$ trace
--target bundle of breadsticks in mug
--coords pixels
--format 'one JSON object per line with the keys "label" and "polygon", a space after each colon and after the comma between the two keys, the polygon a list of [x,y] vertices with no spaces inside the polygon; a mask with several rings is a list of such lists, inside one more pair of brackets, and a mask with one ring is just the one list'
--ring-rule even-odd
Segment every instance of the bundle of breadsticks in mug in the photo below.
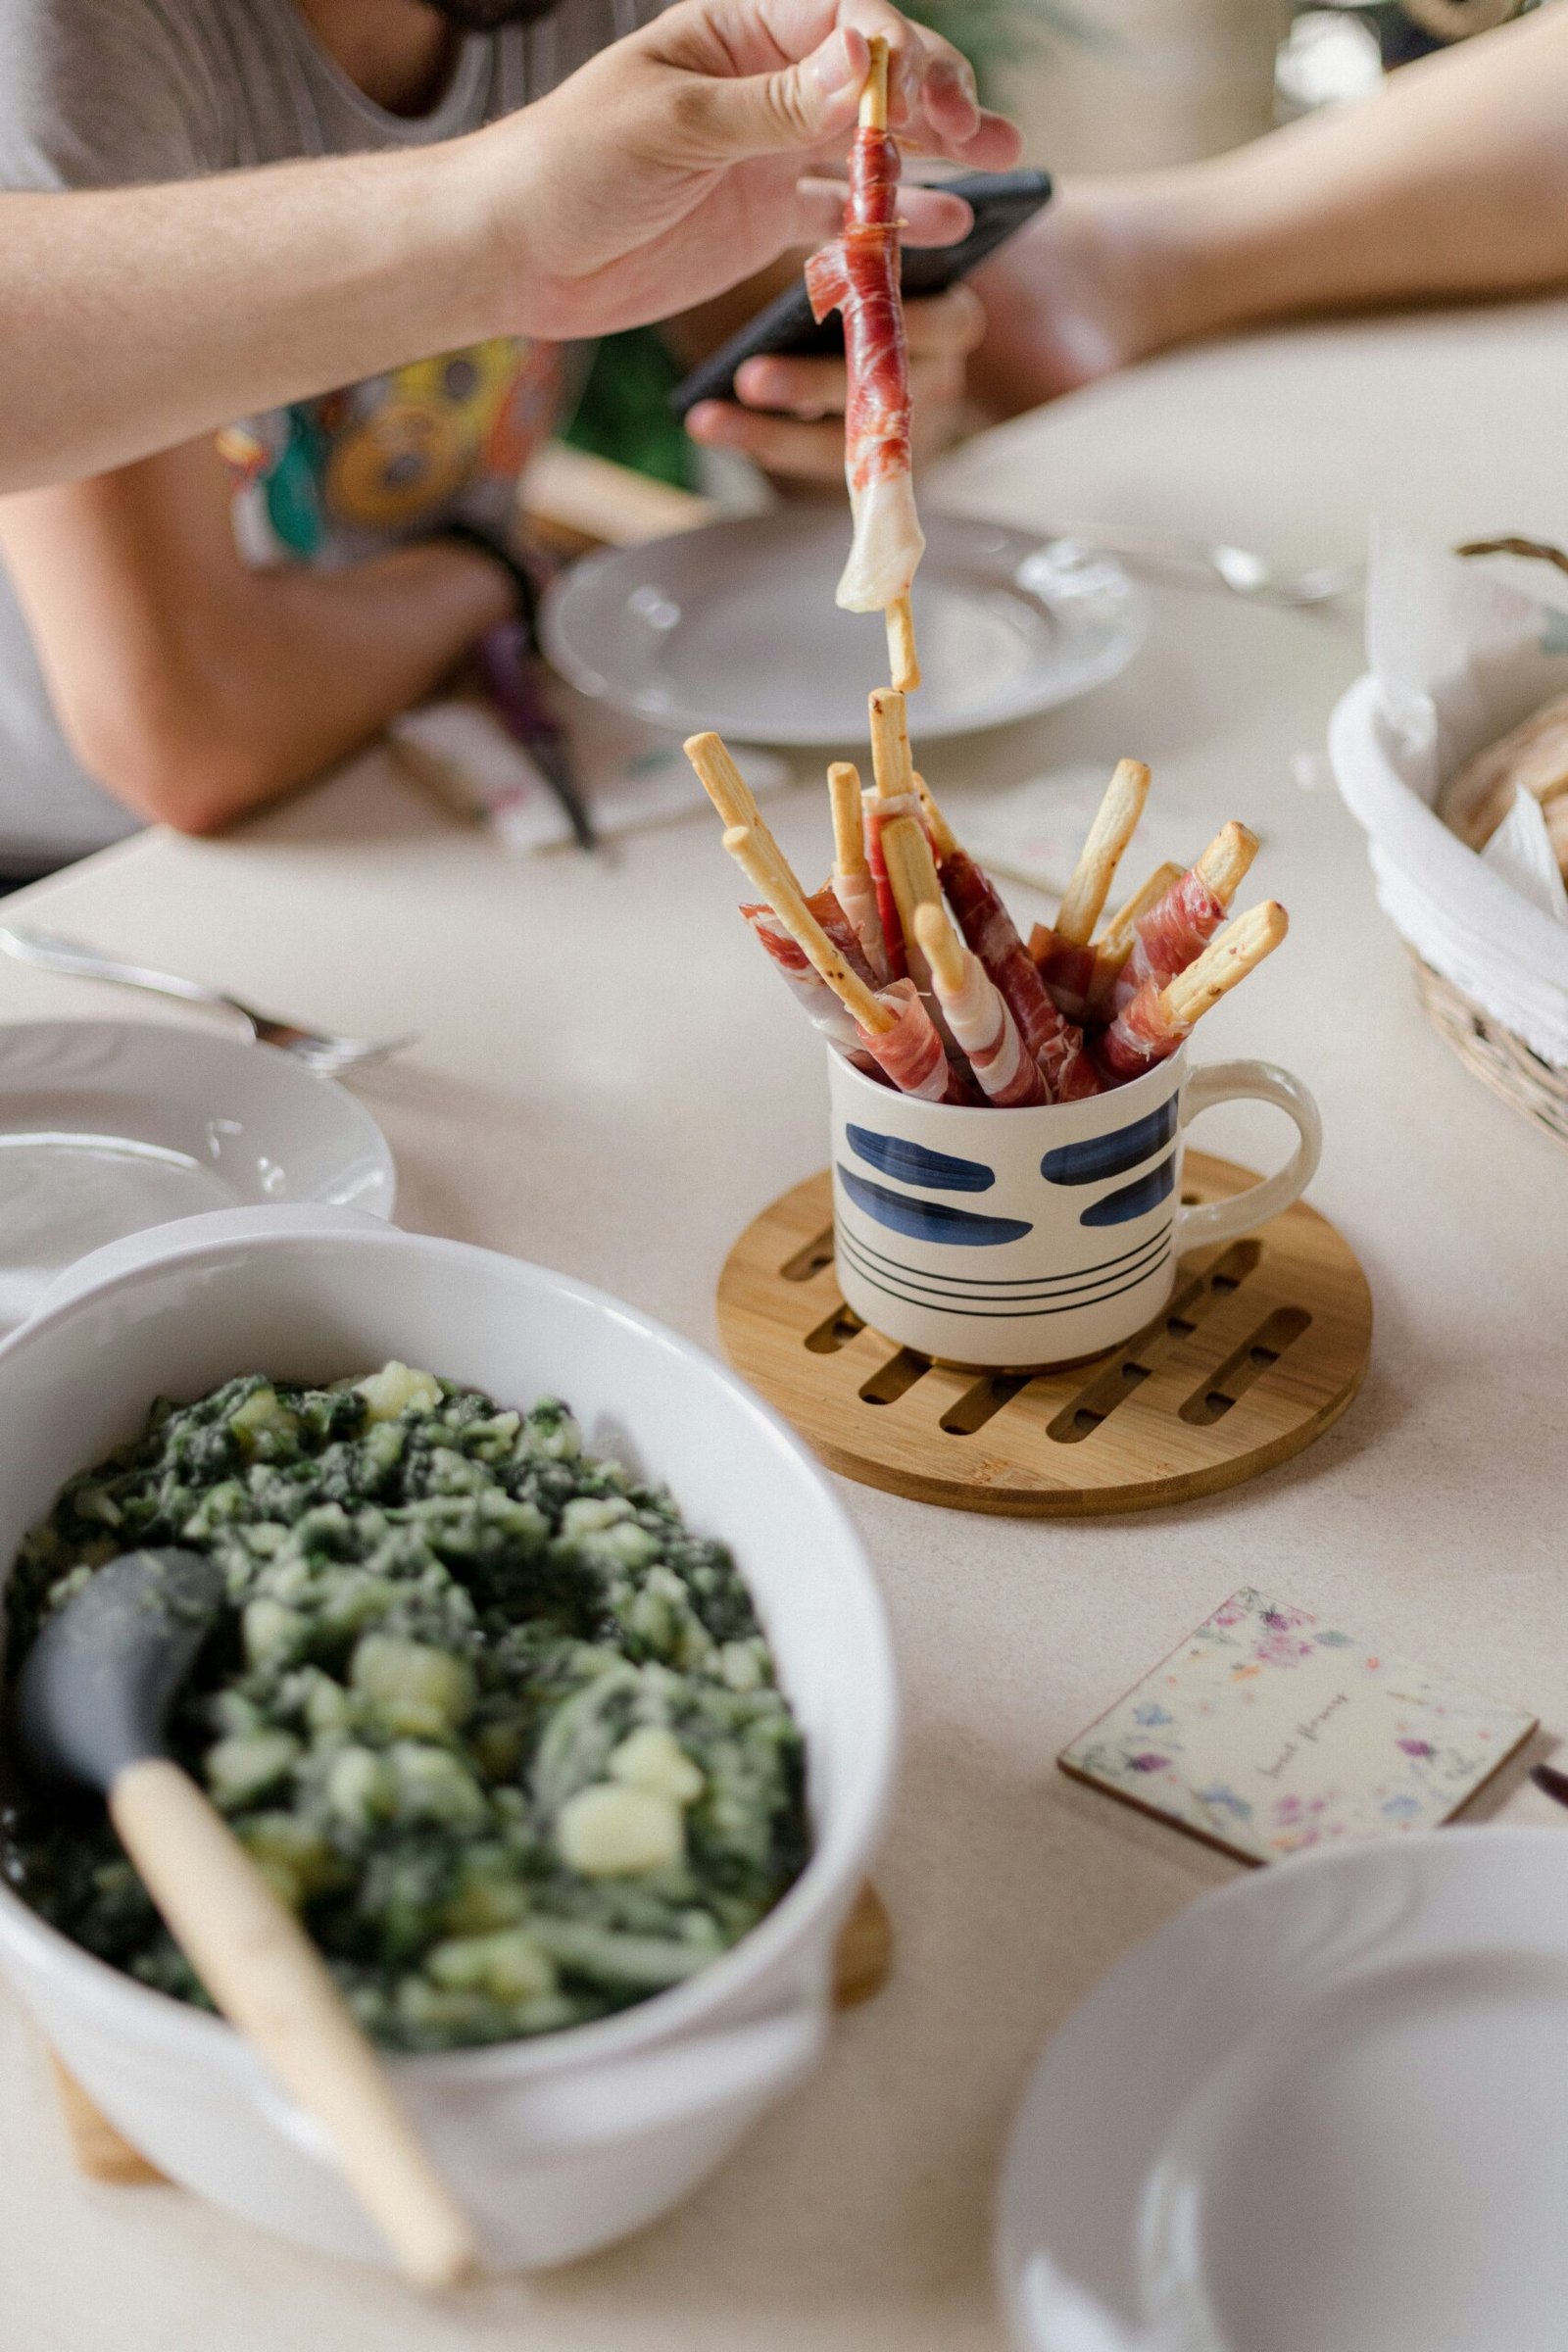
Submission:
{"label": "bundle of breadsticks in mug", "polygon": [[828,880],[808,894],[792,871],[719,737],[695,735],[684,748],[725,825],[724,844],[752,887],[741,912],[812,1021],[871,1078],[931,1102],[1014,1107],[1077,1100],[1128,1082],[1176,1051],[1199,1019],[1285,939],[1289,918],[1275,901],[1231,915],[1231,906],[1257,850],[1256,837],[1231,821],[1189,868],[1160,865],[1102,922],[1118,866],[1135,832],[1150,787],[1150,769],[1133,759],[1117,764],[1052,926],[1037,926],[1026,946],[989,876],[963,849],[911,761],[903,693],[884,688],[869,697],[873,787],[847,761],[829,768],[835,862]]}

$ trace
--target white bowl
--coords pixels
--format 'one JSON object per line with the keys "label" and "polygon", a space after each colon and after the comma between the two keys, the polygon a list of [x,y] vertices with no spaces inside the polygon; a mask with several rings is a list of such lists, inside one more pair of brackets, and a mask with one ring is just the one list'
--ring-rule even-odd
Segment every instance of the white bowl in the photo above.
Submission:
{"label": "white bowl", "polygon": [[[72,1474],[137,1430],[157,1394],[192,1398],[248,1368],[320,1381],[399,1355],[523,1407],[543,1393],[566,1397],[590,1444],[668,1483],[694,1528],[729,1542],[753,1592],[807,1740],[814,1853],[802,1877],[760,1926],[702,1975],[614,2017],[530,2041],[391,2061],[404,2096],[497,2266],[525,2267],[571,2259],[640,2227],[681,2198],[817,2058],[828,2027],[833,1943],[865,1871],[888,1809],[897,1759],[896,1685],[885,1613],[864,1550],[824,1475],[789,1431],[734,1376],[685,1341],[610,1298],[547,1270],[464,1245],[322,1214],[315,1230],[297,1209],[273,1232],[252,1211],[242,1231],[171,1227],[113,1256],[96,1287],[73,1292],[0,1346],[0,1564]],[[0,1886],[0,1964],[70,2069],[123,2133],[169,2176],[251,2221],[317,2247],[378,2261],[385,2251],[338,2180],[314,2127],[275,2087],[248,2047],[223,2022],[141,1986],[67,1940]]]}

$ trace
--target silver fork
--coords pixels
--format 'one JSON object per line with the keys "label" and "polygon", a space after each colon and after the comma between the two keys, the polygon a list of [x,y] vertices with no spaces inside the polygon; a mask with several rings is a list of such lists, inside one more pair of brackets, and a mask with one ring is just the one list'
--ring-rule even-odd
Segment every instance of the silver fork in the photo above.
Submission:
{"label": "silver fork", "polygon": [[1054,526],[1056,534],[1158,572],[1214,580],[1243,599],[1287,609],[1298,609],[1333,601],[1353,591],[1364,582],[1365,564],[1322,565],[1292,572],[1278,570],[1256,553],[1233,545],[1124,524],[1105,525],[1086,523]]}
{"label": "silver fork", "polygon": [[316,1031],[263,1013],[227,993],[190,979],[124,962],[91,947],[27,925],[0,925],[0,949],[19,960],[50,970],[123,985],[182,1001],[228,1009],[244,1020],[256,1041],[275,1047],[325,1075],[369,1066],[415,1042],[411,1034],[376,1043]]}

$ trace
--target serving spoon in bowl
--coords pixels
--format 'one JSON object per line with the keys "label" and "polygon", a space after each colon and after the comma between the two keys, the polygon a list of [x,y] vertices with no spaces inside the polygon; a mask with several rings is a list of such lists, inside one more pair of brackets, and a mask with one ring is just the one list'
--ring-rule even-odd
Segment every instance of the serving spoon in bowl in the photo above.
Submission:
{"label": "serving spoon in bowl", "polygon": [[22,1666],[12,1723],[20,1759],[36,1778],[79,1782],[103,1792],[116,1831],[175,1940],[219,2009],[251,2042],[288,2093],[325,2132],[344,2178],[413,2281],[430,2287],[455,2286],[478,2267],[471,2228],[416,2133],[375,2053],[353,2020],[319,1953],[203,1791],[164,1750],[166,1717],[225,1599],[223,1578],[214,1562],[193,1551],[167,1547],[122,1554],[100,1569],[45,1625]]}

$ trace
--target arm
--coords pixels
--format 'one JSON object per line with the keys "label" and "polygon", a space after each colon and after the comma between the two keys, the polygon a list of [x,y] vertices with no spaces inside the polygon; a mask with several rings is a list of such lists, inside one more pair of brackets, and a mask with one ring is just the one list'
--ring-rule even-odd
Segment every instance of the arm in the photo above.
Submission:
{"label": "arm", "polygon": [[304,782],[376,733],[391,717],[436,686],[477,636],[512,611],[512,588],[500,568],[481,554],[437,541],[401,550],[348,570],[247,569],[232,541],[227,471],[209,439],[87,481],[29,493],[0,504],[0,544],[66,735],[82,765],[140,816],[203,833]]}
{"label": "arm", "polygon": [[1080,182],[975,278],[989,316],[976,380],[998,407],[1015,411],[1160,349],[1200,336],[1297,316],[1383,304],[1529,293],[1568,283],[1568,15],[1552,7],[1398,72],[1375,99],[1311,117],[1219,159],[1134,178]]}
{"label": "arm", "polygon": [[[783,249],[829,234],[840,203],[829,185],[799,178],[813,157],[831,155],[852,126],[871,31],[895,42],[898,115],[936,152],[985,168],[1010,163],[1018,143],[1008,124],[981,112],[955,53],[876,0],[685,0],[511,120],[444,147],[220,175],[190,186],[0,197],[0,490],[119,464],[240,416],[374,372],[416,354],[511,331],[570,340],[668,315],[761,268]],[[921,207],[923,225],[937,238],[962,234],[965,208],[934,194]]]}

